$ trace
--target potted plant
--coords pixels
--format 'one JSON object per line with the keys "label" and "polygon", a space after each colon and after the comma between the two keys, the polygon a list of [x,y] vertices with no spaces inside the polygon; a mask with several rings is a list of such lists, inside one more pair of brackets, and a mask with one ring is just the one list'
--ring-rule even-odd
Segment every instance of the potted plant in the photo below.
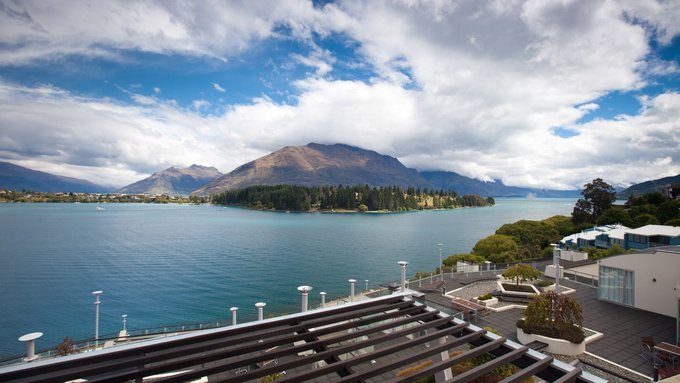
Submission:
{"label": "potted plant", "polygon": [[583,329],[583,322],[582,311],[579,304],[573,298],[550,291],[535,296],[524,311],[524,318],[517,322],[517,336],[520,343],[525,344],[537,340],[548,344],[547,352],[566,355],[577,355],[585,352],[585,335]]}

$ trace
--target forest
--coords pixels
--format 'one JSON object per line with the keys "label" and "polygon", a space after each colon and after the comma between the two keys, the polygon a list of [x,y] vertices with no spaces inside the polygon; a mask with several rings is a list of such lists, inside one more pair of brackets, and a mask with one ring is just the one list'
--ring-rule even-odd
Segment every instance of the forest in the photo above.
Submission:
{"label": "forest", "polygon": [[311,187],[290,185],[278,185],[274,186],[254,186],[242,189],[228,191],[212,196],[212,202],[216,204],[245,207],[254,209],[292,211],[357,211],[361,212],[372,211],[385,211],[392,212],[431,209],[445,209],[463,207],[491,206],[495,203],[493,198],[483,198],[477,195],[468,195],[460,196],[452,191],[411,188],[404,189],[398,186],[385,187],[355,186],[315,186]]}

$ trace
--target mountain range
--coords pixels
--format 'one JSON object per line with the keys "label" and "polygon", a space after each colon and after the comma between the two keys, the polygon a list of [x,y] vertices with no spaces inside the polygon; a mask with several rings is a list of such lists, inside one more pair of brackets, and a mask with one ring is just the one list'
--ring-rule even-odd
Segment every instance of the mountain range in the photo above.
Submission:
{"label": "mountain range", "polygon": [[203,166],[194,164],[186,168],[181,168],[171,167],[161,172],[154,173],[149,177],[126,186],[117,190],[117,193],[134,194],[155,194],[178,195],[187,195],[199,188],[223,175],[216,168]]}
{"label": "mountain range", "polygon": [[672,184],[680,184],[680,173],[679,175],[652,180],[633,185],[629,187],[624,190],[617,193],[617,199],[627,199],[630,195],[640,196],[647,193],[652,192],[659,192],[661,187]]}
{"label": "mountain range", "polygon": [[[499,180],[484,182],[452,172],[440,171],[418,171],[405,166],[396,158],[360,148],[342,144],[327,145],[312,143],[304,146],[289,146],[240,166],[228,174],[222,174],[216,168],[196,165],[181,169],[172,167],[117,190],[117,192],[131,194],[207,195],[257,185],[291,184],[308,186],[331,185],[345,185],[394,186],[452,190],[461,195],[468,194],[499,197],[580,197],[579,190],[565,191],[537,189],[508,186]],[[21,167],[5,162],[0,162],[0,189],[44,191],[109,192],[111,188],[72,178],[58,176]],[[619,194],[619,198],[625,198],[626,193],[643,194],[648,191],[654,191],[657,187],[671,183],[680,183],[680,175],[631,186]]]}
{"label": "mountain range", "polygon": [[17,190],[24,190],[38,192],[68,192],[97,193],[110,192],[113,188],[95,184],[86,180],[60,176],[19,166],[8,162],[0,162],[0,189]]}
{"label": "mountain range", "polygon": [[326,145],[311,143],[304,146],[289,146],[243,165],[231,172],[196,190],[191,194],[200,195],[216,194],[227,190],[238,189],[256,185],[294,184],[307,186],[324,185],[368,185],[373,187],[392,186],[453,190],[460,194],[477,194],[481,196],[522,197],[529,195],[544,197],[574,197],[579,195],[577,191],[558,191],[511,187],[505,185],[499,180],[492,182],[485,182],[473,179],[451,172],[421,172],[408,168],[395,158],[372,151],[342,144]]}

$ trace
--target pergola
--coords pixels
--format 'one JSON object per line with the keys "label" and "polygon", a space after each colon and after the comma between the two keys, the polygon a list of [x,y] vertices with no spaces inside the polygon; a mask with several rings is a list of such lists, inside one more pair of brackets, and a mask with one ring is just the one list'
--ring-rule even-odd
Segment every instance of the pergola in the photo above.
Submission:
{"label": "pergola", "polygon": [[[424,377],[435,376],[436,382],[467,382],[478,378],[507,363],[516,365],[516,372],[501,382],[520,382],[532,376],[551,382],[574,382],[603,383],[601,379],[552,358],[422,304],[411,294],[418,294],[408,290],[402,293],[254,322],[133,343],[96,351],[0,368],[0,381],[21,382],[63,382],[82,379],[88,382],[121,382],[126,381],[147,382],[262,382],[266,381],[287,382],[412,382]],[[486,354],[481,363],[453,377],[451,367]]]}

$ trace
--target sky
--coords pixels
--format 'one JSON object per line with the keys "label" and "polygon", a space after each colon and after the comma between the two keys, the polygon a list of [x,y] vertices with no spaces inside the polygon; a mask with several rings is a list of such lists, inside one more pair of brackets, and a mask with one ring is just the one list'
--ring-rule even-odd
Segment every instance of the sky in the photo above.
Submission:
{"label": "sky", "polygon": [[312,2],[303,0],[161,1],[41,1],[0,0],[0,161],[116,187],[127,185],[171,166],[184,167],[194,164],[217,167],[223,173],[286,146],[343,143],[393,156],[412,169],[450,171],[481,180],[502,180],[506,185],[566,190],[575,189],[598,177],[617,187],[680,174],[680,1],[515,0],[394,0]]}

